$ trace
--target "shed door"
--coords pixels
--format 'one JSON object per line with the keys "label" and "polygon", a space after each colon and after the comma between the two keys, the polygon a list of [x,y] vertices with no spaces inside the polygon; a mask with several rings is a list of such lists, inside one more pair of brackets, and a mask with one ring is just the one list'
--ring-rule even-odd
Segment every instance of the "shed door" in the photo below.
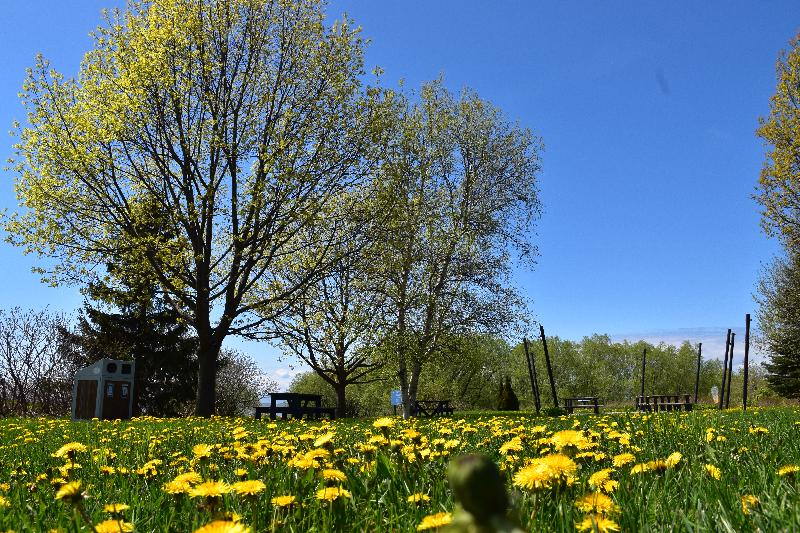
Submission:
{"label": "shed door", "polygon": [[75,419],[90,419],[95,417],[95,413],[98,384],[97,380],[78,380],[77,385]]}
{"label": "shed door", "polygon": [[126,419],[130,417],[129,409],[131,389],[131,383],[127,381],[104,381],[104,388],[102,392],[103,398],[102,419]]}

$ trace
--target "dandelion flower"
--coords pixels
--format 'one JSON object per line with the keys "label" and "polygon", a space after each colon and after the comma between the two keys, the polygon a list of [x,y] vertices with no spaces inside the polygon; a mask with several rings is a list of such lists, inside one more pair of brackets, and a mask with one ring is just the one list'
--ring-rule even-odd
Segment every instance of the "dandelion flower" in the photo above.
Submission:
{"label": "dandelion flower", "polygon": [[714,465],[710,464],[705,464],[704,467],[707,474],[711,477],[717,480],[721,479],[721,472],[719,468]]}
{"label": "dandelion flower", "polygon": [[3,496],[0,496],[0,508],[5,508],[10,507],[10,503],[8,499]]}
{"label": "dandelion flower", "polygon": [[200,459],[209,458],[213,451],[213,446],[205,444],[196,444],[192,449],[193,454],[196,459]]}
{"label": "dandelion flower", "polygon": [[317,491],[316,496],[317,499],[323,501],[332,501],[336,500],[340,498],[353,498],[350,492],[346,490],[339,487],[327,487]]}
{"label": "dandelion flower", "polygon": [[230,486],[224,482],[218,481],[206,481],[192,488],[189,493],[191,497],[218,498],[227,493],[230,492]]}
{"label": "dandelion flower", "polygon": [[265,490],[266,486],[261,480],[247,480],[234,483],[231,487],[232,491],[244,496],[254,496]]}
{"label": "dandelion flower", "polygon": [[683,457],[681,453],[676,451],[669,455],[665,461],[666,466],[669,468],[674,468],[681,461]]}
{"label": "dandelion flower", "polygon": [[785,465],[780,468],[777,472],[778,475],[782,477],[800,472],[800,466],[794,465]]}
{"label": "dandelion flower", "polygon": [[296,497],[292,495],[284,495],[280,496],[272,497],[271,502],[275,507],[288,507],[292,505],[296,502]]}
{"label": "dandelion flower", "polygon": [[192,490],[192,486],[187,482],[174,480],[166,483],[163,487],[164,492],[175,495],[180,494],[188,494]]}
{"label": "dandelion flower", "polygon": [[429,501],[430,497],[426,494],[420,493],[416,493],[411,495],[407,497],[407,502],[410,503],[420,504],[420,503]]}
{"label": "dandelion flower", "polygon": [[334,436],[334,433],[329,432],[317,438],[314,442],[314,448],[321,448],[332,443],[332,440]]}
{"label": "dandelion flower", "polygon": [[174,479],[175,482],[183,483],[194,484],[198,483],[202,481],[202,477],[198,473],[193,471],[190,471],[177,475]]}
{"label": "dandelion flower", "polygon": [[74,481],[65,484],[58,490],[55,496],[55,500],[76,501],[82,499],[81,486],[81,481]]}
{"label": "dandelion flower", "polygon": [[323,478],[328,481],[336,481],[341,482],[346,481],[347,477],[344,473],[337,469],[323,469],[322,474]]}
{"label": "dandelion flower", "polygon": [[742,511],[745,515],[749,515],[752,509],[758,506],[760,500],[754,495],[750,494],[746,494],[741,496]]}
{"label": "dandelion flower", "polygon": [[594,513],[602,515],[606,515],[615,513],[619,511],[618,507],[609,496],[598,492],[587,494],[575,501],[575,506],[581,511],[587,513]]}
{"label": "dandelion flower", "polygon": [[103,509],[105,512],[113,514],[119,514],[126,510],[130,509],[130,506],[126,504],[113,503],[111,504],[106,504]]}
{"label": "dandelion flower", "polygon": [[105,521],[95,524],[94,529],[97,533],[126,533],[134,531],[133,524],[118,520],[105,520]]}
{"label": "dandelion flower", "polygon": [[373,422],[373,428],[384,430],[385,429],[390,429],[394,427],[396,423],[396,419],[389,417],[382,417]]}
{"label": "dandelion flower", "polygon": [[577,466],[569,457],[559,454],[554,454],[534,459],[526,466],[521,469],[515,474],[513,482],[515,486],[528,489],[535,489],[547,487],[553,482],[562,479],[566,480],[568,483],[572,482]]}
{"label": "dandelion flower", "polygon": [[425,516],[417,527],[417,531],[422,531],[441,527],[451,523],[452,521],[452,514],[447,512],[442,512]]}
{"label": "dandelion flower", "polygon": [[554,447],[556,451],[558,451],[566,447],[584,448],[589,442],[582,432],[574,430],[563,430],[555,433],[550,437],[549,441]]}
{"label": "dandelion flower", "polygon": [[618,482],[612,479],[611,478],[612,469],[606,468],[593,473],[588,479],[589,485],[596,489],[602,490],[608,493],[612,492],[618,487]]}
{"label": "dandelion flower", "polygon": [[67,457],[72,457],[75,453],[87,451],[87,447],[83,444],[79,442],[71,442],[64,445],[51,455],[56,458]]}
{"label": "dandelion flower", "polygon": [[635,462],[635,456],[630,453],[623,453],[614,456],[612,460],[614,467],[620,467]]}
{"label": "dandelion flower", "polygon": [[582,522],[576,524],[576,528],[580,531],[596,531],[599,533],[615,532],[620,531],[619,525],[612,520],[601,515],[587,515]]}
{"label": "dandelion flower", "polygon": [[222,520],[216,520],[194,531],[194,533],[249,533],[251,529],[242,524],[237,522]]}

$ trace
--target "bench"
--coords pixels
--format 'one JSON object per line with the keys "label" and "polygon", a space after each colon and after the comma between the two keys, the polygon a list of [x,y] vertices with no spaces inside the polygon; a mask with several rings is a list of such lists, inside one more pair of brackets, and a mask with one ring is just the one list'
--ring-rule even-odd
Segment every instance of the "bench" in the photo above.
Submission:
{"label": "bench", "polygon": [[[262,414],[268,413],[271,420],[276,420],[278,413],[283,418],[301,418],[304,416],[311,418],[319,418],[323,415],[327,415],[331,419],[336,419],[336,412],[334,408],[326,408],[321,406],[322,395],[291,393],[270,393],[270,405],[257,407],[255,413],[255,419],[261,419]],[[283,406],[277,406],[277,401],[285,401],[287,405]]]}
{"label": "bench", "polygon": [[412,416],[423,416],[430,417],[437,416],[452,415],[454,411],[453,407],[450,406],[450,399],[445,400],[418,400],[413,403],[411,412]]}
{"label": "bench", "polygon": [[651,412],[680,410],[691,411],[693,406],[687,393],[683,395],[663,395],[641,396],[636,396],[636,409],[640,411]]}
{"label": "bench", "polygon": [[574,397],[572,398],[564,398],[564,407],[568,414],[572,414],[575,409],[585,408],[588,409],[593,409],[594,414],[599,414],[599,408],[603,406],[599,402],[599,397]]}

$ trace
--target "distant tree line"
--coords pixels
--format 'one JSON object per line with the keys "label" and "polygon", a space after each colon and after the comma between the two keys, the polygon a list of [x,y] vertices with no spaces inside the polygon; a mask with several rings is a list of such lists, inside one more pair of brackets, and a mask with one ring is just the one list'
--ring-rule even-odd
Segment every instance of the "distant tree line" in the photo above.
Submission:
{"label": "distant tree line", "polygon": [[[688,394],[693,399],[697,359],[696,347],[687,342],[678,346],[640,342],[612,342],[607,335],[594,335],[578,341],[563,340],[557,337],[547,337],[559,399],[573,396],[597,396],[607,403],[632,406],[640,390],[642,350],[647,347],[647,362],[645,376],[645,394]],[[498,391],[505,379],[509,377],[522,409],[534,409],[534,404],[531,386],[522,344],[511,346],[504,341],[490,336],[467,336],[452,340],[447,351],[440,352],[431,363],[431,371],[424,374],[420,384],[420,398],[451,399],[456,408],[462,410],[493,410],[497,408]],[[380,380],[373,383],[353,386],[348,396],[347,411],[351,416],[376,415],[391,412],[389,392],[399,386],[398,380],[389,372],[384,372]],[[715,358],[705,357],[701,364],[699,388],[699,403],[712,404],[711,388],[721,386],[722,362]],[[750,364],[749,397],[753,403],[766,404],[781,401],[766,382],[766,371],[760,364]],[[291,387],[293,391],[321,394],[330,402],[336,401],[333,390],[312,371],[296,375]],[[543,408],[553,406],[541,343],[531,342],[530,347],[537,370]],[[731,389],[731,405],[742,401],[742,369],[735,369]]]}

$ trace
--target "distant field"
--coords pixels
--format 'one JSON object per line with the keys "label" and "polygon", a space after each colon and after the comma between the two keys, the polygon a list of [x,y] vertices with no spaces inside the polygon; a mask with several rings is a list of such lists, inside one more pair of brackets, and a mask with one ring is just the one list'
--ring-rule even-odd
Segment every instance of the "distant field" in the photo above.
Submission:
{"label": "distant field", "polygon": [[[453,506],[445,469],[452,456],[473,452],[485,453],[503,468],[516,507],[515,516],[526,531],[575,531],[577,527],[629,531],[676,530],[729,531],[800,531],[800,410],[771,408],[746,411],[603,415],[554,418],[477,414],[447,419],[404,421],[398,419],[322,422],[272,422],[247,419],[140,419],[129,422],[81,422],[12,419],[0,421],[0,530],[91,531],[88,520],[100,531],[194,531],[216,520],[238,521],[240,526],[216,524],[214,531],[411,531],[446,522]],[[106,507],[110,504],[125,504],[116,515]]]}

